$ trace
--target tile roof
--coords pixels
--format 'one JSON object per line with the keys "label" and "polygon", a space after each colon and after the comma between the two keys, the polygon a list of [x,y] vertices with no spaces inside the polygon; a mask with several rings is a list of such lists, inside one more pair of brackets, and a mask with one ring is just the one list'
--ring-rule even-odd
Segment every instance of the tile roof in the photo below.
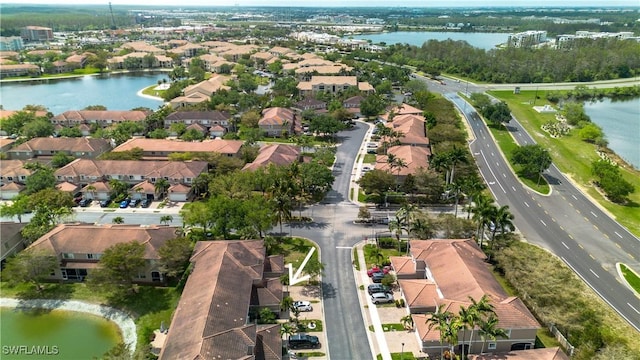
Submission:
{"label": "tile roof", "polygon": [[398,169],[393,167],[393,172],[388,160],[388,155],[377,155],[375,169],[386,171],[393,173],[395,175],[401,175],[416,174],[419,168],[428,169],[429,165],[428,159],[431,154],[429,148],[406,145],[392,146],[387,150],[388,154],[392,154],[405,161],[406,166]]}
{"label": "tile roof", "polygon": [[505,353],[494,353],[478,355],[476,354],[467,355],[469,360],[569,360],[570,358],[558,347],[552,347],[550,348],[541,348],[524,350],[512,351]]}
{"label": "tile roof", "polygon": [[113,152],[129,151],[135,148],[140,148],[147,152],[159,152],[163,153],[178,152],[214,152],[224,154],[237,155],[245,141],[240,140],[227,140],[221,139],[207,140],[199,142],[188,142],[176,140],[162,139],[132,138],[114,149]]}
{"label": "tile roof", "polygon": [[39,138],[34,138],[22,144],[15,147],[10,151],[60,151],[83,152],[103,152],[109,150],[111,147],[109,141],[105,139],[81,137],[74,138],[62,137],[55,138],[47,137],[41,137]]}
{"label": "tile roof", "polygon": [[57,255],[64,253],[101,254],[108,248],[116,244],[135,241],[145,245],[144,259],[159,259],[158,249],[168,240],[176,237],[177,227],[154,225],[143,226],[139,225],[125,225],[105,224],[101,225],[85,224],[60,224],[30,245],[29,249],[41,249],[51,251]]}
{"label": "tile roof", "polygon": [[281,126],[285,124],[285,122],[289,124],[293,124],[295,117],[295,113],[291,110],[286,108],[278,107],[273,107],[262,110],[262,117],[259,121],[259,125],[264,125],[262,126],[271,125],[277,125]]}
{"label": "tile roof", "polygon": [[292,145],[278,144],[265,144],[260,149],[258,155],[255,160],[251,163],[246,164],[243,168],[243,170],[252,170],[272,164],[279,165],[288,165],[296,161],[300,155],[300,149],[297,147]]}
{"label": "tile roof", "polygon": [[52,122],[73,122],[78,123],[102,121],[111,121],[115,122],[132,121],[144,121],[148,112],[135,110],[129,111],[113,111],[107,110],[103,111],[99,110],[71,110],[57,115],[52,118]]}
{"label": "tile roof", "polygon": [[208,165],[206,161],[190,161],[186,162],[170,161],[153,161],[131,160],[107,160],[77,159],[55,171],[54,176],[71,177],[78,177],[82,175],[90,177],[95,177],[99,179],[108,175],[140,175],[146,178],[154,177],[158,178],[162,178],[166,177],[172,179],[195,178],[200,174],[207,171]]}
{"label": "tile roof", "polygon": [[215,110],[212,111],[176,111],[168,115],[164,120],[201,120],[220,121],[229,120],[231,117],[228,113]]}
{"label": "tile roof", "polygon": [[15,181],[19,176],[29,176],[32,172],[32,171],[24,168],[24,165],[29,161],[19,160],[2,160],[0,163],[0,173],[5,179],[8,177],[13,177]]}
{"label": "tile roof", "polygon": [[[192,258],[193,267],[172,320],[164,347],[161,352],[160,359],[251,359],[249,349],[262,339],[261,348],[255,352],[270,354],[281,349],[281,338],[269,334],[276,327],[266,327],[262,335],[258,336],[256,325],[249,323],[248,316],[253,284],[263,279],[265,252],[263,241],[204,241],[196,244]],[[274,359],[270,356],[263,359]]]}

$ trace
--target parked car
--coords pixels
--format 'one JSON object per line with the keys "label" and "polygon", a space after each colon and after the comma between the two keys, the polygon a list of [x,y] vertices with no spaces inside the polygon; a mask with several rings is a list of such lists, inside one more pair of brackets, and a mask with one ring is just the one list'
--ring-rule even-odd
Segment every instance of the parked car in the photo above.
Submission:
{"label": "parked car", "polygon": [[140,204],[141,200],[139,199],[133,199],[132,201],[131,199],[131,203],[130,201],[129,207],[134,208],[136,207]]}
{"label": "parked car", "polygon": [[151,205],[152,201],[153,200],[147,199],[143,199],[141,202],[140,206],[143,208],[147,208]]}
{"label": "parked car", "polygon": [[376,265],[373,265],[371,269],[367,270],[367,275],[370,277],[372,277],[374,273],[378,273],[379,272],[385,274],[390,273],[388,272],[392,269],[391,268],[390,266],[385,266],[381,268]]}
{"label": "parked car", "polygon": [[108,205],[112,202],[111,201],[110,199],[106,199],[101,201],[100,202],[100,206],[104,208],[110,206]]}
{"label": "parked car", "polygon": [[78,203],[79,206],[84,207],[88,207],[92,202],[92,200],[90,199],[82,198]]}
{"label": "parked car", "polygon": [[313,310],[313,308],[310,302],[308,301],[295,301],[292,306],[296,309],[301,312],[308,312]]}
{"label": "parked car", "polygon": [[382,272],[377,272],[373,274],[372,279],[373,283],[381,283],[383,278],[384,278],[385,274]]}
{"label": "parked car", "polygon": [[292,349],[307,348],[316,348],[320,347],[320,343],[318,337],[305,334],[294,334],[289,337],[288,343],[288,347]]}
{"label": "parked car", "polygon": [[131,200],[127,198],[127,199],[121,201],[119,205],[120,208],[127,208],[129,205],[130,201]]}
{"label": "parked car", "polygon": [[379,293],[374,293],[371,295],[371,299],[374,304],[389,303],[395,302],[394,301],[393,295],[387,293],[381,292],[377,292]]}
{"label": "parked car", "polygon": [[391,294],[393,293],[393,290],[389,287],[385,285],[383,285],[379,283],[375,283],[373,284],[369,284],[367,288],[369,295],[371,295],[375,293],[379,293],[379,292]]}

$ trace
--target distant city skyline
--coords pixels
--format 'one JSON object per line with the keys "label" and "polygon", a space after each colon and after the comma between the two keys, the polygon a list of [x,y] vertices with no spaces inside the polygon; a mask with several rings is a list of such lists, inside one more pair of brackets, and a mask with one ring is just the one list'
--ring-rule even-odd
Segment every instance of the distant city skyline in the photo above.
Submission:
{"label": "distant city skyline", "polygon": [[[522,0],[470,0],[454,1],[434,0],[430,1],[420,0],[390,1],[386,0],[326,0],[321,2],[309,0],[300,0],[293,2],[289,0],[219,0],[214,3],[210,0],[185,0],[181,1],[169,0],[111,0],[112,5],[167,6],[177,7],[184,6],[206,6],[210,7],[223,6],[278,6],[301,7],[458,7],[523,7],[530,8],[551,7],[555,8],[578,7],[640,7],[640,0],[610,0],[606,1],[582,0],[567,0],[560,3],[556,0],[539,0],[534,2]],[[108,4],[110,0],[9,0],[4,4],[90,5]]]}

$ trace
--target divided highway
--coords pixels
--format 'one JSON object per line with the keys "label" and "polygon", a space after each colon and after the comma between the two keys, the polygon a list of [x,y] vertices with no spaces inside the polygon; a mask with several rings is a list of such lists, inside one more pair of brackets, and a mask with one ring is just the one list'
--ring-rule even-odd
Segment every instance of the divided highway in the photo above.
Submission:
{"label": "divided highway", "polygon": [[[551,183],[552,193],[547,196],[541,195],[523,186],[510,169],[508,164],[500,152],[486,126],[474,109],[455,93],[444,94],[463,112],[475,138],[470,145],[470,149],[483,177],[500,205],[508,205],[515,218],[516,225],[527,241],[537,244],[549,250],[560,258],[571,268],[607,303],[636,329],[640,332],[640,299],[622,283],[616,271],[616,263],[621,262],[637,266],[640,255],[640,240],[634,236],[594,204],[580,191],[553,165],[543,175]],[[507,125],[512,131],[517,142],[522,145],[535,143],[514,118]]]}

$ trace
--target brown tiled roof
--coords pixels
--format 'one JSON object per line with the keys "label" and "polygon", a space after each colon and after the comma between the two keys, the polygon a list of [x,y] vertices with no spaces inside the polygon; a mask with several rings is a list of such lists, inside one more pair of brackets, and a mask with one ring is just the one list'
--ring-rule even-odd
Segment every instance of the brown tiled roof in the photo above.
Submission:
{"label": "brown tiled roof", "polygon": [[144,259],[159,259],[158,249],[168,240],[176,237],[176,227],[153,225],[146,226],[134,225],[122,225],[106,224],[102,225],[84,224],[60,224],[34,242],[29,248],[36,249],[52,250],[57,256],[63,253],[100,254],[115,244],[136,241],[145,245]]}
{"label": "brown tiled roof", "polygon": [[392,128],[393,130],[402,134],[399,140],[401,144],[414,145],[422,145],[426,146],[429,145],[429,140],[426,135],[425,122],[421,116],[420,117],[413,115],[402,115],[394,117],[393,121],[385,124],[385,126]]}
{"label": "brown tiled roof", "polygon": [[109,150],[111,147],[109,141],[105,139],[80,137],[74,138],[63,137],[55,138],[47,137],[45,138],[42,137],[38,138],[34,138],[14,148],[10,151],[60,151],[83,152],[98,152],[100,153]]}
{"label": "brown tiled roof", "polygon": [[201,161],[190,161],[186,162],[170,161],[112,160],[77,159],[54,172],[55,176],[72,177],[76,177],[82,175],[100,178],[107,175],[142,175],[146,178],[152,177],[161,178],[167,177],[171,179],[194,178],[206,171],[208,166],[207,162]]}
{"label": "brown tiled roof", "polygon": [[19,176],[29,176],[32,172],[32,171],[24,168],[24,165],[28,162],[23,160],[2,160],[0,163],[0,173],[5,179],[8,177],[13,177],[15,182]]}
{"label": "brown tiled roof", "polygon": [[279,331],[280,331],[281,324],[275,324],[271,325],[258,325],[257,338],[255,350],[255,359],[274,360],[282,360],[282,338]]}
{"label": "brown tiled roof", "polygon": [[111,186],[106,182],[102,181],[98,181],[87,185],[81,189],[84,192],[89,192],[93,191],[100,192],[110,192],[111,190]]}
{"label": "brown tiled roof", "polygon": [[285,269],[284,264],[284,257],[281,255],[271,255],[266,258],[264,271],[276,274],[283,274]]}
{"label": "brown tiled roof", "polygon": [[132,138],[114,149],[113,152],[129,151],[135,148],[140,148],[147,152],[212,152],[235,155],[238,154],[244,142],[241,140],[228,140],[220,139],[208,140],[200,142],[188,142],[173,140],[161,139]]}
{"label": "brown tiled roof", "polygon": [[52,121],[57,122],[73,122],[82,123],[86,122],[107,121],[119,122],[128,121],[141,121],[145,120],[147,113],[144,111],[131,110],[133,111],[113,111],[107,110],[103,111],[99,110],[73,110],[71,111],[67,111],[52,118]]}
{"label": "brown tiled roof", "polygon": [[295,74],[300,74],[311,73],[315,72],[319,74],[339,74],[342,70],[349,71],[353,69],[349,67],[344,65],[324,65],[322,66],[315,66],[301,67],[295,70]]}
{"label": "brown tiled roof", "polygon": [[[253,283],[262,280],[265,256],[264,241],[204,241],[196,244],[192,258],[193,267],[172,320],[164,347],[159,359],[249,359],[248,347],[256,345],[256,325],[249,324],[247,319],[252,291]],[[270,339],[268,349],[281,349],[281,343],[272,344]]]}
{"label": "brown tiled roof", "polygon": [[243,170],[252,170],[272,164],[279,165],[288,165],[294,162],[299,158],[300,152],[299,148],[295,146],[282,144],[266,144],[261,147],[257,157],[252,163],[249,163],[244,166]]}
{"label": "brown tiled roof", "polygon": [[58,190],[66,192],[74,192],[78,190],[78,185],[67,182],[63,182],[58,184],[54,187]]}
{"label": "brown tiled roof", "polygon": [[293,124],[295,116],[294,112],[290,109],[279,107],[273,107],[262,110],[262,117],[259,121],[259,125],[282,125],[286,122],[290,124]]}
{"label": "brown tiled roof", "polygon": [[[8,110],[0,109],[0,119],[4,119],[14,115],[19,112],[25,110]],[[35,111],[35,116],[39,117],[43,117],[47,116],[47,112],[45,111]]]}
{"label": "brown tiled roof", "polygon": [[183,184],[177,184],[170,186],[168,190],[170,194],[171,193],[178,193],[187,194],[191,191],[191,187]]}
{"label": "brown tiled roof", "polygon": [[133,186],[132,189],[134,192],[141,191],[139,192],[144,193],[148,194],[151,193],[155,193],[155,185],[150,182],[151,181],[145,180]]}
{"label": "brown tiled roof", "polygon": [[402,256],[391,256],[389,257],[391,264],[392,268],[393,268],[396,275],[415,274],[415,265],[410,257]]}
{"label": "brown tiled roof", "polygon": [[421,279],[411,279],[403,280],[401,279],[397,281],[400,285],[407,304],[411,308],[415,307],[420,308],[431,308],[430,312],[435,310],[440,302],[440,297],[438,293],[436,284],[433,281]]}
{"label": "brown tiled roof", "polygon": [[321,101],[313,98],[306,98],[297,102],[295,105],[300,108],[308,107],[313,106],[318,106],[322,105],[324,107],[326,106],[326,102]]}
{"label": "brown tiled roof", "polygon": [[0,191],[20,191],[25,188],[25,186],[15,182],[10,182],[6,183],[0,187]]}
{"label": "brown tiled roof", "polygon": [[165,119],[168,120],[201,120],[219,121],[230,120],[230,115],[226,113],[216,110],[211,111],[176,111],[168,115]]}
{"label": "brown tiled roof", "polygon": [[421,168],[428,169],[429,163],[428,159],[430,155],[430,151],[429,148],[406,145],[399,146],[393,146],[388,149],[388,154],[392,154],[405,161],[406,167],[391,169],[387,155],[377,155],[375,169],[391,172],[395,175],[396,174],[403,175],[414,174]]}
{"label": "brown tiled roof", "polygon": [[355,105],[359,106],[360,104],[364,99],[364,97],[359,95],[348,98],[342,102],[345,104]]}

